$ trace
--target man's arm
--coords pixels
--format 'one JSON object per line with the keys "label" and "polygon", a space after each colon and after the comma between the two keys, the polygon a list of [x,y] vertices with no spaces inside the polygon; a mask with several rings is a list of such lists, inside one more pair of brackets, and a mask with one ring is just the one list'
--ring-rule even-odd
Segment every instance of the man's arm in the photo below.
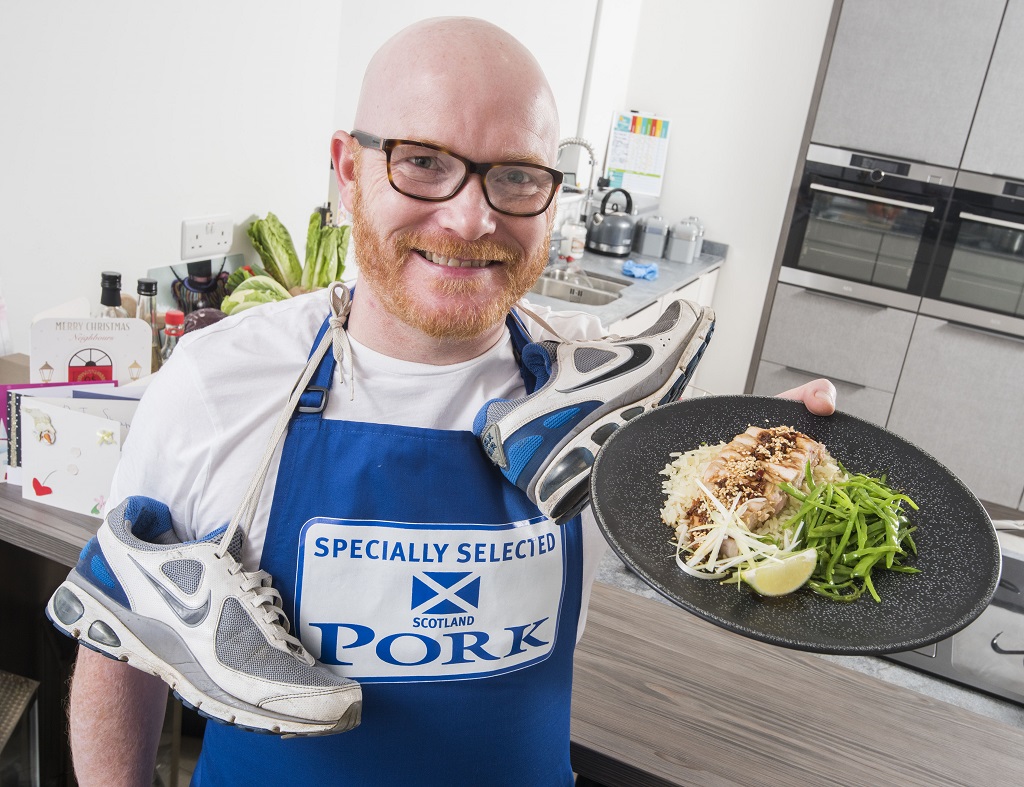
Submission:
{"label": "man's arm", "polygon": [[120,662],[114,661],[80,646],[70,692],[69,732],[76,778],[81,787],[96,785],[123,787],[148,787],[152,785],[157,750],[167,702],[167,687],[160,679]]}

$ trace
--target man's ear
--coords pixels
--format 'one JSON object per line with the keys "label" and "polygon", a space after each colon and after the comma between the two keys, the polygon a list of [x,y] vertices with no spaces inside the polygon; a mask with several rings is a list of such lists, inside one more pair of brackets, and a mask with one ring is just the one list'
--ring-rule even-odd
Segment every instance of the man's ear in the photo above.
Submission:
{"label": "man's ear", "polygon": [[338,185],[340,199],[347,212],[352,213],[352,203],[355,178],[355,159],[353,155],[354,141],[350,135],[343,131],[338,131],[332,136],[331,149],[331,156]]}

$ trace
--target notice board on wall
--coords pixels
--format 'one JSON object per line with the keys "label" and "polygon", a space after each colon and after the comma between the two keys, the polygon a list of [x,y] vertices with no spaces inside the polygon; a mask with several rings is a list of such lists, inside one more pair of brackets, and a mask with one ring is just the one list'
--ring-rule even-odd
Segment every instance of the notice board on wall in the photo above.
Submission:
{"label": "notice board on wall", "polygon": [[670,120],[647,113],[632,111],[622,111],[613,116],[608,144],[605,174],[612,188],[623,188],[632,193],[660,196],[665,170],[669,142]]}

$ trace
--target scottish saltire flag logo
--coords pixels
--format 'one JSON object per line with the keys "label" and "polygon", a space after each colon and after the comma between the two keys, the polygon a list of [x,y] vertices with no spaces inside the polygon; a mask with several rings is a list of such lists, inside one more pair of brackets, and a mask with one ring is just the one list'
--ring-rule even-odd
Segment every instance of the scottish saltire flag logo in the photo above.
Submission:
{"label": "scottish saltire flag logo", "polygon": [[412,588],[411,609],[418,614],[429,615],[449,615],[465,613],[480,606],[480,577],[468,572],[425,572],[412,578]]}

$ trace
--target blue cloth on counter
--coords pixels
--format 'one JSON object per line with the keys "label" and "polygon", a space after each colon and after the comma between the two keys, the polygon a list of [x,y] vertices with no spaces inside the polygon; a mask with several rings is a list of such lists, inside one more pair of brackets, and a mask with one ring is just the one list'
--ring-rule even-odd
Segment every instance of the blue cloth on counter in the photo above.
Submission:
{"label": "blue cloth on counter", "polygon": [[656,279],[658,275],[658,265],[656,262],[648,263],[637,263],[631,259],[623,261],[622,273],[630,277],[652,281]]}

